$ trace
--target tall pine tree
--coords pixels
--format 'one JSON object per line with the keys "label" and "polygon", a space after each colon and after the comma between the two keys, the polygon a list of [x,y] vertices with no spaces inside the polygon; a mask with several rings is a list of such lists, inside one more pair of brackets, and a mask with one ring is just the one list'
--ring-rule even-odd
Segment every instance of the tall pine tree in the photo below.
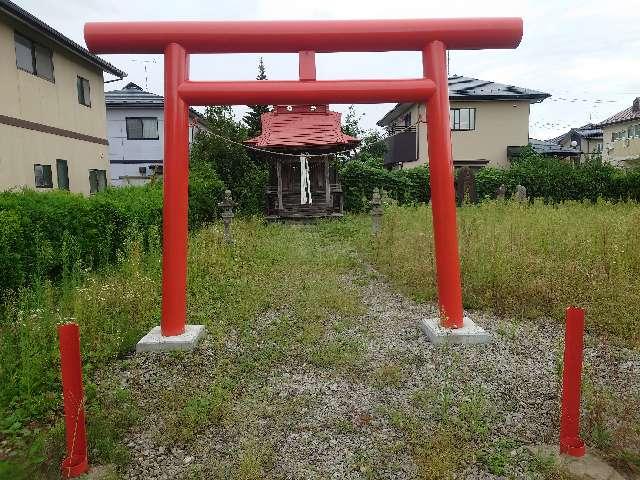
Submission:
{"label": "tall pine tree", "polygon": [[[249,105],[249,110],[242,119],[246,125],[248,130],[248,134],[250,138],[259,135],[261,131],[261,115],[271,110],[268,105]],[[264,62],[262,57],[260,57],[258,65],[258,74],[256,78],[258,80],[266,80],[267,78]]]}

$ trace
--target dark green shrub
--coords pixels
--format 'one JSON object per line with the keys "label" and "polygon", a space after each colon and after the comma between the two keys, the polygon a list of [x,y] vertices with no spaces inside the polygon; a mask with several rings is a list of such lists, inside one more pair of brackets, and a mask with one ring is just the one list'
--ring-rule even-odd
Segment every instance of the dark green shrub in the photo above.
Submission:
{"label": "dark green shrub", "polygon": [[[527,195],[531,198],[542,198],[549,203],[556,203],[569,200],[588,200],[592,202],[602,199],[611,201],[628,200],[640,200],[640,168],[628,169],[621,169],[603,162],[598,158],[593,158],[577,166],[565,161],[541,156],[527,148],[520,158],[513,161],[510,168],[505,169],[486,167],[476,172],[476,189],[479,199],[495,198],[500,185],[505,184],[507,197],[514,193],[518,184],[527,188]],[[374,187],[383,189],[400,204],[425,203],[430,200],[429,175],[428,167],[419,167],[408,169],[388,171],[379,163],[368,157],[366,161],[353,160],[344,164],[341,169],[342,184],[345,196],[345,207],[347,211],[361,212],[368,209],[368,204]]]}
{"label": "dark green shrub", "polygon": [[218,218],[219,210],[218,203],[222,200],[225,188],[225,184],[218,177],[212,164],[204,162],[196,162],[192,161],[191,164],[189,178],[189,224],[191,228],[198,227],[206,223],[210,223],[214,221]]}
{"label": "dark green shrub", "polygon": [[162,194],[160,186],[113,188],[89,198],[63,191],[55,191],[43,193],[28,190],[0,193],[0,297],[8,291],[47,278],[56,279],[81,267],[93,269],[115,261],[118,253],[132,229],[141,232],[146,246],[150,228],[158,229],[161,223]]}
{"label": "dark green shrub", "polygon": [[[38,192],[31,190],[0,192],[0,298],[4,297],[8,291],[32,284],[44,279],[59,279],[82,268],[95,269],[115,262],[128,241],[135,235],[145,250],[157,245],[162,223],[163,192],[161,183],[154,182],[143,187],[133,187],[112,188],[89,197],[58,190],[47,192]],[[215,220],[218,215],[217,203],[222,199],[225,186],[210,165],[194,165],[191,172],[189,191],[189,223],[192,228]]]}
{"label": "dark green shrub", "polygon": [[404,170],[387,170],[370,162],[351,161],[344,164],[340,169],[340,173],[345,202],[345,210],[355,212],[367,211],[374,187],[386,191],[387,195],[395,200],[400,204],[408,204],[426,202],[430,198],[429,179],[428,169],[424,167]]}
{"label": "dark green shrub", "polygon": [[[247,138],[247,128],[243,123],[235,120],[232,110],[228,107],[208,107],[205,114],[207,123],[211,131],[198,135],[192,145],[190,154],[192,169],[202,175],[196,184],[205,181],[207,175],[215,175],[215,178],[221,180],[232,193],[234,199],[238,204],[238,213],[251,214],[260,214],[264,212],[265,200],[265,189],[268,176],[267,164],[265,159],[250,155],[242,144]],[[197,202],[207,203],[205,198],[198,196]]]}
{"label": "dark green shrub", "polygon": [[475,181],[476,179],[476,191],[479,199],[491,198],[495,198],[497,191],[502,184],[507,184],[507,171],[508,170],[490,167],[485,167],[476,172]]}

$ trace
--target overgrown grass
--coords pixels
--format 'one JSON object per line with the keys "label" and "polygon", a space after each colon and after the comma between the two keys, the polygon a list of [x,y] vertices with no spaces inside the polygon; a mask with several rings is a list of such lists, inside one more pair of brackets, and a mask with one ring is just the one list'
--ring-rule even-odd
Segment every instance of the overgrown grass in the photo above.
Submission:
{"label": "overgrown grass", "polygon": [[[235,245],[224,244],[219,224],[193,234],[190,243],[188,296],[188,322],[206,324],[209,338],[218,346],[215,369],[221,372],[219,384],[176,404],[177,417],[167,419],[167,440],[183,442],[208,423],[220,422],[229,413],[228,398],[236,394],[235,385],[242,384],[243,388],[260,379],[280,362],[293,357],[327,368],[348,368],[358,362],[360,347],[340,333],[348,319],[362,312],[361,302],[355,290],[344,283],[341,276],[359,265],[351,247],[329,242],[315,226],[266,225],[260,219],[247,219],[234,223]],[[0,321],[0,341],[2,437],[13,445],[7,452],[0,452],[12,477],[33,475],[35,465],[40,463],[39,474],[49,477],[48,465],[55,465],[57,460],[51,452],[61,453],[61,406],[56,325],[67,320],[80,323],[84,372],[89,394],[94,370],[118,356],[131,351],[139,338],[160,319],[160,255],[156,248],[142,257],[139,240],[133,238],[126,254],[116,267],[97,273],[84,272],[79,265],[59,286],[46,282],[34,289],[22,291],[5,304]],[[130,425],[124,421],[90,438],[92,457],[120,464],[127,462],[117,440]],[[104,396],[88,396],[88,409],[99,419],[101,410],[117,417],[121,411]],[[223,345],[232,337],[240,344],[236,353],[227,351]],[[253,468],[249,457],[238,468],[242,471]],[[269,317],[258,322],[260,314],[269,311]],[[342,322],[329,321],[339,316]]]}
{"label": "overgrown grass", "polygon": [[[220,224],[193,233],[190,240],[188,292],[188,322],[207,324],[208,336],[213,345],[215,362],[209,366],[217,381],[195,391],[191,398],[173,398],[175,408],[163,412],[167,442],[189,442],[193,434],[216,423],[250,421],[263,380],[283,362],[298,361],[341,373],[359,369],[363,347],[348,334],[352,319],[364,311],[357,290],[343,278],[360,264],[356,249],[404,292],[422,301],[436,299],[430,207],[389,207],[385,213],[383,233],[372,240],[368,215],[348,217],[340,222],[324,222],[309,226],[265,225],[259,218],[234,221],[234,246],[224,244]],[[127,456],[121,437],[137,419],[136,407],[126,390],[94,386],[95,369],[132,350],[137,340],[160,319],[160,256],[157,241],[151,243],[150,252],[143,256],[140,238],[132,237],[117,265],[98,272],[86,272],[80,263],[69,265],[60,284],[46,282],[12,296],[3,306],[0,319],[0,442],[0,478],[55,477],[62,452],[61,406],[56,325],[72,319],[80,324],[88,404],[91,456],[101,463],[126,464]],[[458,210],[465,306],[531,319],[546,315],[560,320],[567,305],[576,304],[587,308],[588,329],[634,346],[640,345],[640,211],[636,204],[566,204],[555,206],[490,202]],[[424,432],[401,411],[391,420],[406,435],[417,464],[426,478],[444,478],[467,459],[454,455],[459,442],[475,444],[486,435],[483,419],[491,407],[483,404],[481,392],[472,403],[453,406],[461,421],[448,416],[438,432]],[[215,472],[193,472],[194,476],[253,478],[265,474],[272,462],[271,447],[256,450],[250,443],[239,447],[239,456]],[[621,448],[608,419],[624,414],[590,395],[590,416],[586,426],[590,441],[611,449]],[[509,441],[481,445],[481,459],[491,472],[504,471]],[[389,363],[370,375],[370,381],[382,390],[403,384],[405,374],[400,366]],[[424,409],[448,402],[446,391],[414,397],[414,403]]]}
{"label": "overgrown grass", "polygon": [[[458,209],[460,249],[464,304],[466,308],[488,310],[518,318],[535,319],[545,316],[561,320],[568,305],[577,305],[586,309],[587,330],[636,346],[640,345],[640,207],[634,202],[613,204],[602,202],[596,204],[572,202],[551,206],[539,202],[529,205],[507,202],[486,202]],[[383,229],[375,244],[360,236],[359,247],[396,287],[418,300],[433,300],[437,299],[433,255],[431,207],[390,207],[385,212]]]}

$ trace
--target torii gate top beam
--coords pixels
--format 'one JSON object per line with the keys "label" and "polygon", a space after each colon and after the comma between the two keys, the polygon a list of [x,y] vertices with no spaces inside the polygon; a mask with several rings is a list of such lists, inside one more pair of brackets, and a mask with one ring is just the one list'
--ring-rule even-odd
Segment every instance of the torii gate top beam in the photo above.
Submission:
{"label": "torii gate top beam", "polygon": [[448,50],[499,49],[512,49],[518,46],[522,37],[523,25],[521,18],[445,18],[437,19],[348,20],[268,21],[175,21],[153,22],[91,22],[84,25],[85,40],[90,51],[100,53],[163,54],[167,44],[178,43],[189,53],[294,53],[307,50],[321,53],[340,52],[422,51],[430,41],[442,41]]}

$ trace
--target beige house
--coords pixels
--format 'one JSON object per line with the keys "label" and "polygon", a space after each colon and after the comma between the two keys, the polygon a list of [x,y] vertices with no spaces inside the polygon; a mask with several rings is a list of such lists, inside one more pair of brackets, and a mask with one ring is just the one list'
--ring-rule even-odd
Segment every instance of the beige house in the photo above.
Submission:
{"label": "beige house", "polygon": [[[507,166],[509,162],[508,148],[527,146],[529,142],[529,117],[530,105],[541,101],[551,95],[533,90],[460,76],[449,77],[450,120],[454,166],[469,166],[473,168],[479,168],[486,165],[497,166]],[[428,163],[428,133],[426,129],[426,104],[401,103],[397,105],[382,118],[377,124],[396,134],[387,141],[387,151],[384,161],[386,167],[393,168],[408,168]]]}
{"label": "beige house", "polygon": [[107,72],[120,78],[127,75],[39,20],[10,1],[0,0],[0,146],[0,190],[27,187],[42,190],[57,188],[88,194],[105,188],[110,181],[103,72]]}
{"label": "beige house", "polygon": [[624,110],[603,121],[600,125],[603,133],[603,160],[618,166],[633,166],[640,165],[640,97],[636,97],[631,106]]}

